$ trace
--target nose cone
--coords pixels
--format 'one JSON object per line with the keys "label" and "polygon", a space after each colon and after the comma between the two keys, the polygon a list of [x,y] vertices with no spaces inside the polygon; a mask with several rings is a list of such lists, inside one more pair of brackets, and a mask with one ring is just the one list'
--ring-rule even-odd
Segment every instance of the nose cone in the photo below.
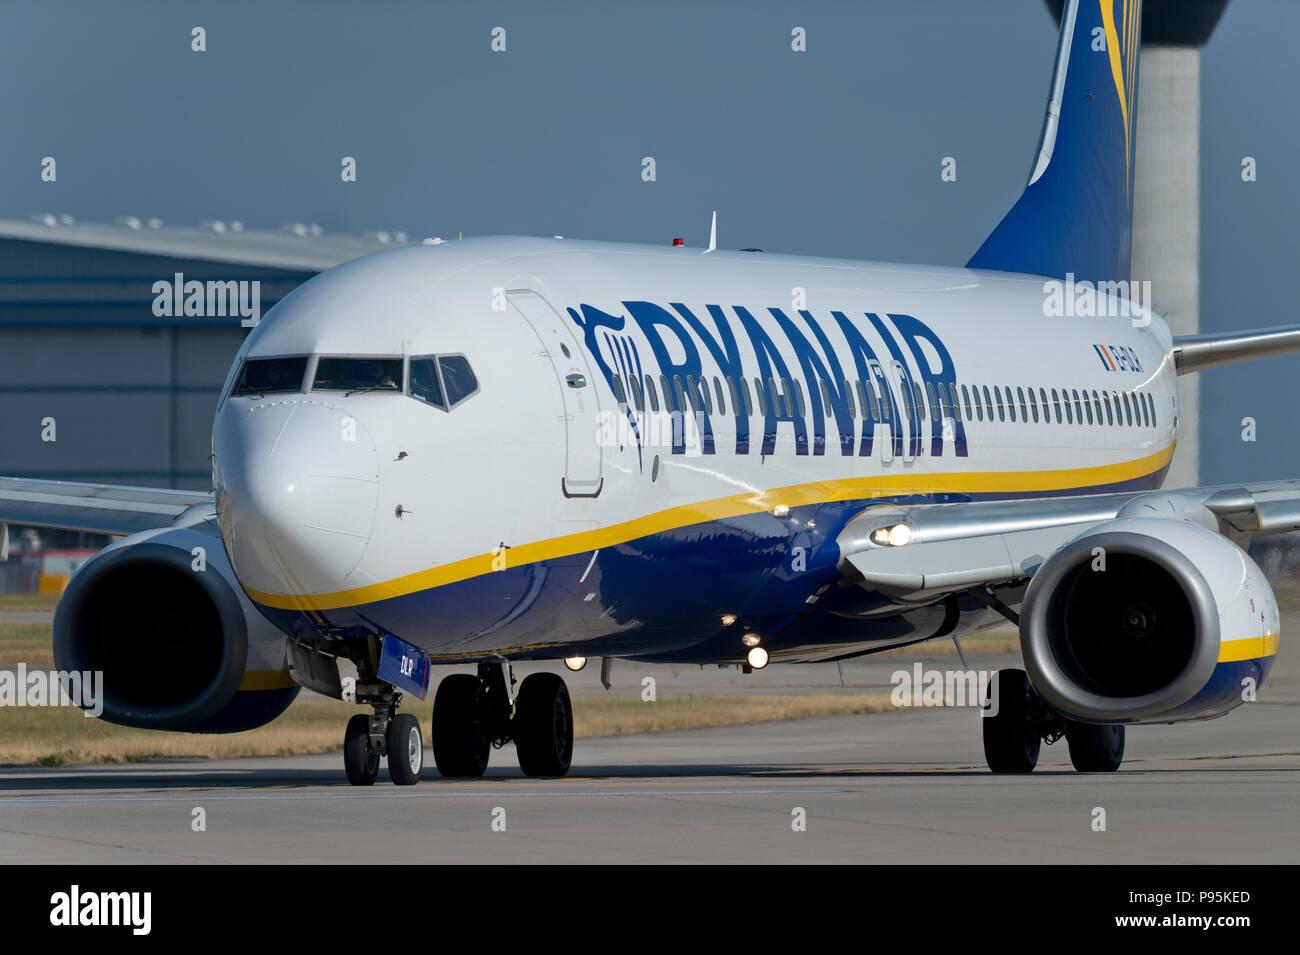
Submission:
{"label": "nose cone", "polygon": [[374,524],[378,489],[378,464],[375,443],[361,422],[347,411],[326,403],[297,398],[242,406],[228,401],[218,416],[214,432],[216,498],[222,535],[235,572],[245,588],[268,594],[313,595],[348,589],[345,583],[366,550]]}

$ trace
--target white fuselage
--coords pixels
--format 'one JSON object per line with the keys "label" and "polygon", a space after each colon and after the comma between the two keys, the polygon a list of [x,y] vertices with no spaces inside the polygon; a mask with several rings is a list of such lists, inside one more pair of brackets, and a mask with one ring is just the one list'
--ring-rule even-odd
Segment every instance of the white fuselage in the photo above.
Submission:
{"label": "white fuselage", "polygon": [[[738,618],[778,641],[836,579],[835,534],[852,515],[875,503],[1083,493],[1159,486],[1177,438],[1178,396],[1168,327],[1155,313],[1108,296],[1069,302],[1070,316],[1055,316],[1062,299],[1039,277],[959,269],[543,239],[482,239],[380,252],[323,273],[280,302],[250,335],[228,380],[214,427],[214,470],[223,535],[238,578],[250,597],[284,629],[340,638],[385,631],[446,659],[570,655],[576,643],[622,655],[725,658],[707,648]],[[408,382],[402,391],[312,391],[320,357],[400,359]],[[409,395],[413,363],[429,356],[464,356],[478,388],[447,411]],[[230,395],[245,359],[308,356],[301,389],[261,395]],[[1122,312],[1107,318],[1078,314],[1091,309]]]}

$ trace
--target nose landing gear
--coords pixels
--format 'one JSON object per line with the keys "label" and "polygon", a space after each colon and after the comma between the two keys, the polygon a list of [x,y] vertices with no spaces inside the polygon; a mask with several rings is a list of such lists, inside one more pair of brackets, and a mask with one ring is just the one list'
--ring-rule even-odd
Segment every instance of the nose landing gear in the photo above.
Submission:
{"label": "nose landing gear", "polygon": [[423,738],[418,720],[413,714],[393,712],[400,695],[393,692],[392,699],[373,703],[376,712],[370,716],[358,714],[350,719],[345,730],[344,761],[347,778],[352,785],[372,785],[377,777],[381,756],[386,756],[391,780],[395,785],[413,785],[418,782],[423,765]]}

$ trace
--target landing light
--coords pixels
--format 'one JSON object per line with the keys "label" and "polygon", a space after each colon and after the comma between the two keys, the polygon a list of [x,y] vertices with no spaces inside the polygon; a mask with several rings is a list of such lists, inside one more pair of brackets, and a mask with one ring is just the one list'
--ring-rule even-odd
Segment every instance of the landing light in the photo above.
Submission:
{"label": "landing light", "polygon": [[746,633],[741,637],[742,644],[747,647],[756,647],[760,643],[760,639],[759,635],[752,633]]}
{"label": "landing light", "polygon": [[754,646],[748,651],[747,658],[747,662],[752,668],[756,670],[764,668],[769,663],[769,655],[767,650],[760,646]]}
{"label": "landing light", "polygon": [[564,659],[564,664],[569,671],[578,672],[585,668],[587,661],[587,657],[577,656]]}
{"label": "landing light", "polygon": [[872,535],[873,542],[879,545],[899,547],[907,544],[911,538],[911,530],[908,525],[899,523],[891,526],[878,528]]}

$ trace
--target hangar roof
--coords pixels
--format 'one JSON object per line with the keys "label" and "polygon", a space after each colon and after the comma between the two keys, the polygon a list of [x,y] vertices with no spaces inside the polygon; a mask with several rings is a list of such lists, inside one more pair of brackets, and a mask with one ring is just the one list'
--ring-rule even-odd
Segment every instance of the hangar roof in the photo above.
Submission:
{"label": "hangar roof", "polygon": [[208,221],[196,226],[168,226],[157,220],[123,216],[113,223],[80,223],[67,216],[35,215],[30,221],[0,220],[0,239],[15,239],[62,245],[293,270],[322,271],[362,255],[398,245],[410,244],[411,240],[403,231],[376,231],[363,236],[325,234],[319,226],[292,222],[275,231],[249,229],[234,221]]}

